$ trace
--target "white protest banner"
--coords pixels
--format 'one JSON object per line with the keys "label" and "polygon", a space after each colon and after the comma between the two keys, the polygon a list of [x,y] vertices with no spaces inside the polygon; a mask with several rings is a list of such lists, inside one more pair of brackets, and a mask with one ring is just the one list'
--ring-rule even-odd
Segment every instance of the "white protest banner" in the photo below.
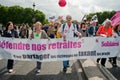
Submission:
{"label": "white protest banner", "polygon": [[0,37],[0,56],[1,58],[10,59],[18,60],[37,61],[42,61],[40,62],[46,61],[50,61],[67,60],[79,59],[94,58],[106,58],[110,57],[119,56],[120,50],[120,38],[115,38],[97,37],[84,37],[79,39],[77,38],[72,38],[68,39],[65,41],[62,40],[64,39],[49,39],[51,40],[45,39],[31,39],[33,40],[25,39],[18,39],[6,38]]}

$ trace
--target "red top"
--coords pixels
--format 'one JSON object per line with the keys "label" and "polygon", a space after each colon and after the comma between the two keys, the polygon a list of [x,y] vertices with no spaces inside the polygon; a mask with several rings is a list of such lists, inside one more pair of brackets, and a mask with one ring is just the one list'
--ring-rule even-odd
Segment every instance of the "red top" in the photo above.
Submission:
{"label": "red top", "polygon": [[112,36],[112,28],[110,27],[106,30],[104,26],[103,26],[99,27],[99,28],[97,32],[97,34],[103,34],[107,36]]}

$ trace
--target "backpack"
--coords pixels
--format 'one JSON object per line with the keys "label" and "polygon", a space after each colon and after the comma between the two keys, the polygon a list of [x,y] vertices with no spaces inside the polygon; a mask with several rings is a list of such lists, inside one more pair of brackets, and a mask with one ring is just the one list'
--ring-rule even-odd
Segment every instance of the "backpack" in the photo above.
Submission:
{"label": "backpack", "polygon": [[[67,24],[63,24],[62,31],[64,31],[65,25]],[[79,27],[77,26],[74,25],[76,24],[73,24],[75,30],[75,26],[76,27],[78,31]],[[74,31],[74,37],[78,37],[78,36]]]}

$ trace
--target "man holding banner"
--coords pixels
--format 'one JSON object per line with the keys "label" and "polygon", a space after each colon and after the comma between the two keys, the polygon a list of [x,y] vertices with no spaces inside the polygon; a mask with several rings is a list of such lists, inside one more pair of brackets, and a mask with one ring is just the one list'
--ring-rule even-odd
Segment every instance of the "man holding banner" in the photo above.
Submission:
{"label": "man holding banner", "polygon": [[[59,31],[61,35],[62,36],[64,41],[66,41],[68,38],[75,37],[74,33],[75,34],[79,36],[77,37],[81,37],[82,36],[81,33],[78,32],[77,29],[72,22],[71,23],[72,17],[69,15],[67,15],[66,18],[66,23],[62,25],[61,26],[60,30]],[[66,72],[67,71],[67,67],[69,67],[69,61],[63,61],[63,71]]]}
{"label": "man holding banner", "polygon": [[91,25],[89,29],[88,30],[89,35],[90,37],[93,36],[93,37],[96,36],[96,33],[98,29],[97,22],[98,22],[98,18],[97,15],[94,15],[91,20],[90,23]]}

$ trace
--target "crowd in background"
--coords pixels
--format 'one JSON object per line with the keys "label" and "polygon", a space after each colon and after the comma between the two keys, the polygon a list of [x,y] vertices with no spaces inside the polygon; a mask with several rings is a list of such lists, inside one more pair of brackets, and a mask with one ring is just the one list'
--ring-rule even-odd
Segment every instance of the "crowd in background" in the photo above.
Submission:
{"label": "crowd in background", "polygon": [[[42,28],[47,34],[50,38],[60,38],[61,37],[59,33],[58,32],[59,29],[63,23],[57,22],[53,24],[52,23],[44,24],[42,27]],[[16,31],[18,32],[19,38],[29,38],[32,31],[34,31],[34,24],[31,26],[28,25],[30,24],[26,24],[22,23],[24,24],[16,25],[14,24],[13,26]],[[91,32],[89,31],[88,31],[90,27],[90,26],[94,25],[94,24],[90,24],[90,23],[89,19],[88,21],[80,22],[75,21],[73,22],[77,27],[78,29],[79,27],[79,31],[84,35],[82,36],[86,37],[90,35],[92,34],[88,32]],[[1,29],[0,27],[0,33],[2,36],[4,29],[5,31],[6,24],[3,28],[3,25],[0,25]],[[96,26],[98,27],[100,26],[97,26],[96,22],[95,24]]]}

